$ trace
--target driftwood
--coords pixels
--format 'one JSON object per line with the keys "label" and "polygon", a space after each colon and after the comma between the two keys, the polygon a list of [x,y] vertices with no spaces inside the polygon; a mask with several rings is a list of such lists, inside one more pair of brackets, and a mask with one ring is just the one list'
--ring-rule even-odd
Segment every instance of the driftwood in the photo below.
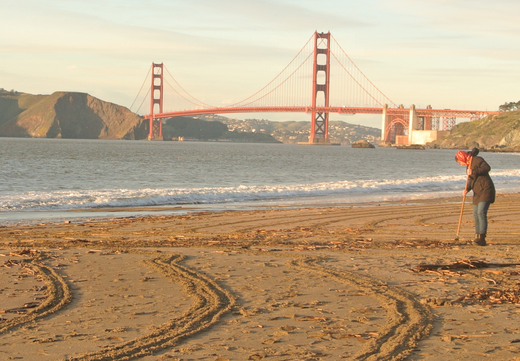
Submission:
{"label": "driftwood", "polygon": [[494,267],[509,267],[516,266],[520,265],[520,263],[489,263],[485,261],[481,260],[462,260],[449,264],[421,264],[412,268],[413,272],[423,272],[429,270],[440,270],[463,269],[472,269]]}

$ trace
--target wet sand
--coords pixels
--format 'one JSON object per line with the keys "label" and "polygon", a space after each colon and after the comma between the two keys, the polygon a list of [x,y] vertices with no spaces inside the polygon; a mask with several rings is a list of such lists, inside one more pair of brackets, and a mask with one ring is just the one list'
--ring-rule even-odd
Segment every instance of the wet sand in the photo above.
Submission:
{"label": "wet sand", "polygon": [[488,247],[472,245],[473,225],[470,202],[467,203],[459,239],[456,235],[461,199],[446,199],[292,209],[284,208],[265,210],[106,219],[93,222],[69,222],[0,228],[0,360],[212,360],[400,360],[453,360],[520,359],[520,327],[517,322],[520,309],[520,194],[499,195],[489,211]]}

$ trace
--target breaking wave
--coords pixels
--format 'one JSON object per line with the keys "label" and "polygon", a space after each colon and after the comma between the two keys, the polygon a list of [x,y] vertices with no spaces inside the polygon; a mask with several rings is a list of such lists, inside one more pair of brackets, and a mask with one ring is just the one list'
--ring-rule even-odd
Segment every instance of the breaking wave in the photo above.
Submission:
{"label": "breaking wave", "polygon": [[[234,187],[220,187],[145,189],[104,189],[94,190],[40,191],[12,192],[3,195],[0,200],[0,212],[19,211],[69,210],[80,209],[99,209],[117,207],[178,206],[185,205],[254,202],[267,202],[275,200],[296,201],[317,197],[343,202],[356,201],[374,201],[395,198],[404,199],[421,197],[436,197],[456,195],[462,191],[465,183],[465,175],[440,175],[440,176],[397,179],[342,181],[315,183],[311,184],[238,186]],[[491,173],[498,192],[520,192],[520,169]]]}

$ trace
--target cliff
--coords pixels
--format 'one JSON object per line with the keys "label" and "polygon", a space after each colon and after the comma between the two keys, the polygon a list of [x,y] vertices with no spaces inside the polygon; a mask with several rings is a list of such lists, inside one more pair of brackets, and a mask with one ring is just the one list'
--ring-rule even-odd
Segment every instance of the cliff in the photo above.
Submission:
{"label": "cliff", "polygon": [[0,92],[0,136],[7,137],[73,138],[84,139],[146,139],[147,135],[145,122],[143,118],[133,113],[127,108],[95,98],[85,93],[71,92],[56,92],[50,95],[34,95],[16,92],[4,92]]}
{"label": "cliff", "polygon": [[428,144],[428,146],[443,148],[448,148],[469,149],[476,147],[489,150],[505,150],[520,151],[520,111],[512,111],[508,112],[503,112],[497,115],[489,116],[476,121],[460,123],[453,128],[448,136]]}

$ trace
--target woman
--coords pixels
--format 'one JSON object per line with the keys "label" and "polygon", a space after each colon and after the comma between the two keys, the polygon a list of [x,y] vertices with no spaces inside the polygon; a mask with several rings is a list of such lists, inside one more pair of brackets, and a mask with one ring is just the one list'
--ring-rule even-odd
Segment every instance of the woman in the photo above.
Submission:
{"label": "woman", "polygon": [[473,190],[473,213],[475,224],[476,237],[474,243],[480,246],[486,246],[487,220],[487,214],[490,204],[494,203],[496,191],[492,180],[488,172],[492,169],[482,157],[477,156],[479,152],[478,148],[473,148],[471,152],[458,151],[455,158],[459,164],[467,166],[467,170],[468,180],[466,189],[464,191],[464,195],[471,190]]}

